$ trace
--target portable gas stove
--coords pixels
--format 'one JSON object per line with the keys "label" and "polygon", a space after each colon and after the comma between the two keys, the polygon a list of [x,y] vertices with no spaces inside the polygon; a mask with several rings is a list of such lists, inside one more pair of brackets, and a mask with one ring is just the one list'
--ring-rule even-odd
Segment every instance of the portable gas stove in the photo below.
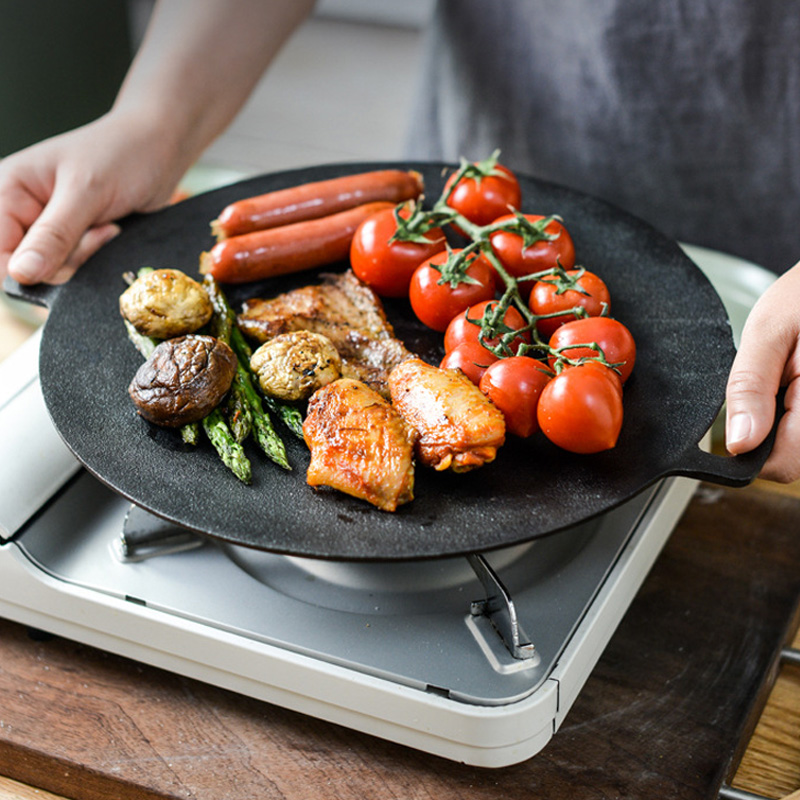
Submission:
{"label": "portable gas stove", "polygon": [[33,337],[0,366],[0,616],[260,699],[455,760],[494,768],[523,761],[540,751],[558,729],[693,493],[695,482],[685,478],[666,478],[621,506],[574,529],[491,553],[414,562],[349,563],[283,556],[218,542],[174,527],[130,504],[82,469],[53,429],[42,398],[37,373],[38,336]]}

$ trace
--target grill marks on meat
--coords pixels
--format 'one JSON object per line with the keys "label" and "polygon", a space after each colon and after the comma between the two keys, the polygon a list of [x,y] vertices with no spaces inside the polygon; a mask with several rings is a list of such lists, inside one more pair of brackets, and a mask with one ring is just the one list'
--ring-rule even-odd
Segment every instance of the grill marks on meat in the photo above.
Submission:
{"label": "grill marks on meat", "polygon": [[342,378],[318,390],[311,398],[303,428],[304,438],[311,451],[311,459],[307,474],[307,483],[312,486],[327,486],[364,500],[385,511],[395,511],[397,507],[413,499],[414,475],[414,442],[416,434],[390,404],[374,391],[359,381]]}
{"label": "grill marks on meat", "polygon": [[246,301],[237,321],[243,332],[257,341],[264,342],[280,334],[301,330],[322,334],[330,340],[342,358],[342,375],[363,382],[384,397],[388,397],[387,377],[390,370],[412,355],[400,340],[395,337],[393,328],[387,319],[380,299],[349,270],[343,274],[327,276],[321,285],[303,287],[283,294],[271,299],[253,299]]}

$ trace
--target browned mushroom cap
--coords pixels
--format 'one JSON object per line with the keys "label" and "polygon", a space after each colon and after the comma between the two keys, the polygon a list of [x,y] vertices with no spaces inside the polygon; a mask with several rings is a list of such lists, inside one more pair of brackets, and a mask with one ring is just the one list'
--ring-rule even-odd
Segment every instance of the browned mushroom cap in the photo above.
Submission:
{"label": "browned mushroom cap", "polygon": [[158,345],[147,360],[137,371],[129,387],[129,393],[140,415],[154,424],[169,427],[178,427],[204,418],[218,405],[231,386],[237,368],[237,358],[229,346],[213,337],[201,335],[189,335],[165,341]]}
{"label": "browned mushroom cap", "polygon": [[137,330],[145,335],[162,339],[193,333],[209,321],[213,313],[213,306],[204,287],[199,283],[178,270],[170,269],[158,269],[138,277],[120,297],[120,312]]}
{"label": "browned mushroom cap", "polygon": [[283,400],[296,401],[308,398],[319,388],[341,377],[342,362],[339,354],[330,339],[321,334],[304,330],[298,330],[278,335],[260,346],[253,354],[250,361],[251,369],[257,374],[260,386],[266,394]]}

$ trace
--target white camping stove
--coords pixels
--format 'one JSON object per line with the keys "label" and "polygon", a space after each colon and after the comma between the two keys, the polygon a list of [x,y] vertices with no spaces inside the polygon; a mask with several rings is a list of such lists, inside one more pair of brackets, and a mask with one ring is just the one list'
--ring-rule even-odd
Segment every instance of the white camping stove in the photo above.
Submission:
{"label": "white camping stove", "polygon": [[693,493],[695,481],[669,478],[600,518],[532,543],[486,554],[411,563],[347,563],[281,556],[206,540],[170,526],[123,500],[81,468],[56,434],[44,406],[37,375],[37,335],[0,365],[0,616],[257,698],[452,759],[479,766],[498,767],[520,762],[536,754],[556,732]]}

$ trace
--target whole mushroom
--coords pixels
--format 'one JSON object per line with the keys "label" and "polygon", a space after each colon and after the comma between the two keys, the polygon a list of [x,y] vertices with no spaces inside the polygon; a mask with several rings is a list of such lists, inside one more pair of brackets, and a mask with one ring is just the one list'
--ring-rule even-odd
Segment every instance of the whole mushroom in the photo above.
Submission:
{"label": "whole mushroom", "polygon": [[167,340],[159,344],[150,356],[139,368],[129,386],[129,394],[141,416],[154,424],[167,427],[177,427],[203,419],[218,405],[230,388],[237,368],[237,357],[228,345],[213,337],[202,335],[188,335]]}
{"label": "whole mushroom", "polygon": [[210,320],[213,314],[213,306],[205,289],[202,285],[179,270],[171,269],[157,269],[140,276],[130,285],[120,297],[120,312],[139,332],[147,336],[162,339],[193,333],[198,330]]}
{"label": "whole mushroom", "polygon": [[258,377],[260,385],[266,394],[287,401],[300,401],[308,398],[319,388],[341,377],[341,357],[331,341],[321,334],[303,330],[278,335],[261,345],[252,355],[250,365]]}

